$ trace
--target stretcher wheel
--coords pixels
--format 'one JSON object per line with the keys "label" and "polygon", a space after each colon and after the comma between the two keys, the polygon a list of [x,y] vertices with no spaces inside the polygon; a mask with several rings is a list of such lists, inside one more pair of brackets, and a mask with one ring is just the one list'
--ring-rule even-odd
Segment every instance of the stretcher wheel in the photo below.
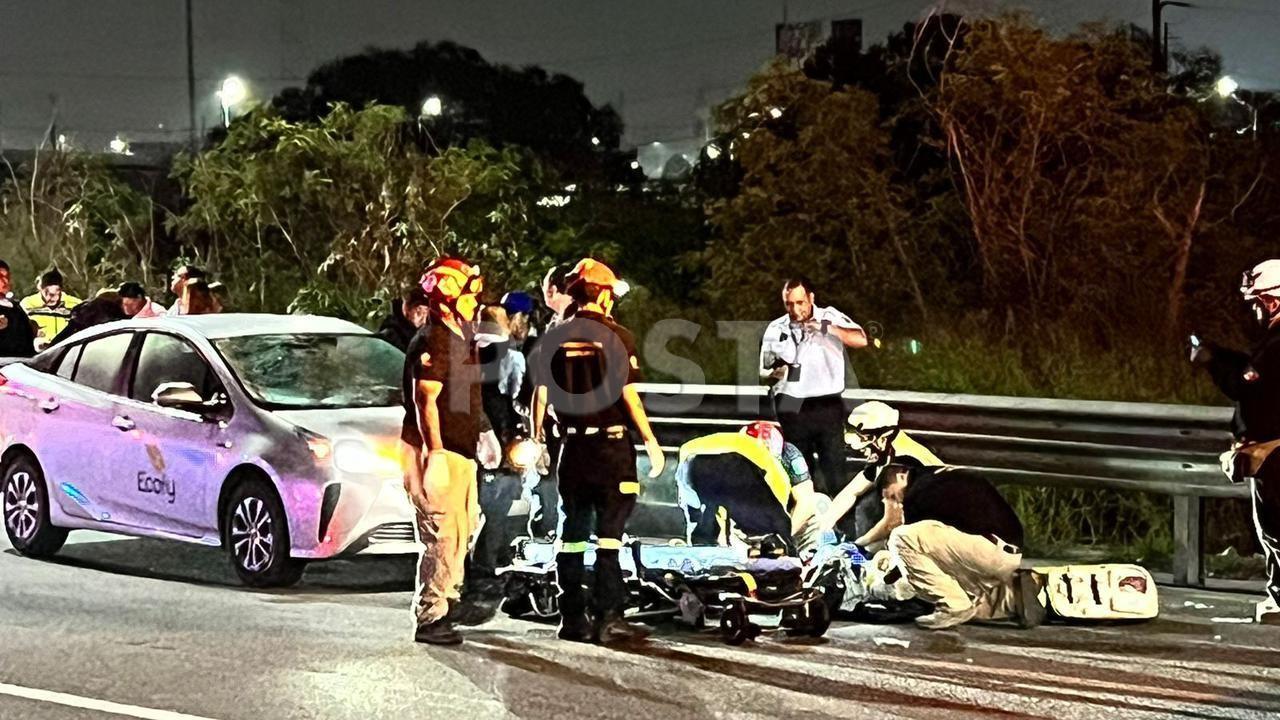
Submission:
{"label": "stretcher wheel", "polygon": [[750,624],[744,601],[734,600],[723,611],[720,618],[720,628],[724,641],[731,645],[741,645],[752,636]]}
{"label": "stretcher wheel", "polygon": [[810,623],[807,629],[808,635],[815,638],[823,637],[829,628],[831,623],[831,616],[830,609],[826,602],[821,596],[809,602],[808,609],[810,617]]}

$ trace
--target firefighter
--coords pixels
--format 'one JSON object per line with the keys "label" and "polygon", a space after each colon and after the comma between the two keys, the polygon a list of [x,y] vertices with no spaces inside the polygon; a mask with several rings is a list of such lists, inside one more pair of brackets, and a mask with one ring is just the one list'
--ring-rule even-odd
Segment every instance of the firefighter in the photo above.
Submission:
{"label": "firefighter", "polygon": [[[566,289],[578,308],[572,319],[552,329],[535,350],[532,368],[535,378],[532,418],[533,437],[543,443],[544,419],[549,405],[557,417],[556,432],[563,434],[557,471],[562,513],[557,561],[561,639],[583,642],[593,639],[603,644],[640,638],[646,633],[623,620],[626,591],[619,562],[624,527],[635,505],[640,488],[637,476],[635,445],[630,434],[637,431],[644,444],[650,464],[650,478],[661,474],[665,461],[635,386],[642,378],[633,335],[611,317],[621,281],[607,265],[592,259],[584,259],[568,274]],[[584,589],[584,556],[593,531],[596,537],[593,598],[594,625],[589,619]]]}
{"label": "firefighter", "polygon": [[1191,361],[1206,367],[1219,390],[1236,403],[1232,429],[1237,442],[1224,457],[1224,468],[1234,482],[1248,482],[1251,488],[1255,528],[1265,557],[1267,577],[1266,597],[1256,605],[1255,619],[1260,624],[1280,625],[1280,452],[1275,452],[1280,445],[1280,258],[1262,262],[1244,274],[1241,290],[1244,301],[1250,305],[1264,333],[1250,353],[1239,352],[1208,343],[1202,344],[1192,335]]}
{"label": "firefighter", "polygon": [[492,613],[477,613],[460,601],[467,549],[479,522],[477,459],[487,466],[495,465],[500,451],[481,404],[480,368],[473,341],[473,325],[483,284],[479,269],[454,258],[441,258],[429,265],[420,282],[429,304],[430,321],[418,331],[408,347],[404,377],[405,419],[402,434],[402,457],[406,490],[416,510],[416,533],[424,548],[420,555],[414,606],[417,625],[414,641],[431,644],[456,644],[463,641],[454,624],[479,624]]}

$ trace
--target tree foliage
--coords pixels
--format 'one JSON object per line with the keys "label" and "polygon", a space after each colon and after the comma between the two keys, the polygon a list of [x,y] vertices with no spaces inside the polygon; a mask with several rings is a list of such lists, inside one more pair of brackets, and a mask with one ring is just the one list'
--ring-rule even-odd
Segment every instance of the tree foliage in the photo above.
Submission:
{"label": "tree foliage", "polygon": [[745,94],[718,108],[717,122],[733,136],[725,150],[741,169],[742,180],[734,195],[710,202],[707,212],[716,233],[707,252],[713,297],[753,318],[776,312],[778,291],[785,276],[808,275],[826,301],[874,315],[911,306],[924,318],[929,310],[921,279],[937,271],[936,258],[922,252],[913,242],[915,220],[905,212],[901,189],[894,183],[889,136],[880,126],[876,96],[859,88],[836,89],[783,65],[777,65],[752,79]]}
{"label": "tree foliage", "polygon": [[[157,241],[153,220],[156,212],[152,200],[116,177],[105,163],[86,154],[63,150],[37,150],[25,162],[15,166],[6,160],[4,164],[5,177],[0,182],[0,255],[13,265],[15,277],[21,278],[24,272],[33,277],[47,268],[58,267],[66,279],[68,289],[84,295],[129,279],[153,285],[152,267]],[[20,292],[29,285],[18,280],[16,289]]]}
{"label": "tree foliage", "polygon": [[176,171],[192,204],[174,223],[174,228],[193,253],[227,281],[242,307],[321,311],[365,320],[391,295],[418,277],[425,262],[442,253],[458,254],[479,263],[494,282],[526,282],[536,274],[539,241],[533,216],[540,177],[540,165],[516,148],[496,149],[480,141],[429,153],[403,109],[376,105],[359,111],[340,104],[318,121],[290,121],[270,112],[257,113],[234,124],[220,146],[181,160]]}
{"label": "tree foliage", "polygon": [[272,103],[284,118],[293,121],[317,120],[327,115],[330,107],[339,102],[359,109],[371,104],[399,106],[411,117],[418,117],[425,99],[432,95],[441,98],[443,112],[439,117],[425,118],[439,147],[464,146],[471,140],[480,139],[495,147],[517,146],[528,149],[559,168],[579,174],[589,171],[604,172],[607,164],[613,180],[624,166],[617,151],[623,124],[611,106],[596,106],[586,97],[581,81],[534,66],[518,69],[488,62],[476,50],[450,42],[421,42],[409,51],[372,49],[327,63],[311,73],[304,87],[286,89]]}

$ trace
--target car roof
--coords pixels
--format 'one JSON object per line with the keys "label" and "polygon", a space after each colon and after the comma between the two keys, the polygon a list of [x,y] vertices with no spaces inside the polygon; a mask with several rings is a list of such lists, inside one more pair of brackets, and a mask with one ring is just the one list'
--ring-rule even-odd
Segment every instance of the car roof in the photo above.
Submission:
{"label": "car roof", "polygon": [[202,336],[211,340],[258,335],[295,334],[372,334],[366,329],[353,323],[336,318],[319,316],[239,313],[226,313],[188,316],[175,315],[137,320],[126,320],[109,323],[93,328],[105,332],[118,329],[156,329],[171,330],[190,335]]}

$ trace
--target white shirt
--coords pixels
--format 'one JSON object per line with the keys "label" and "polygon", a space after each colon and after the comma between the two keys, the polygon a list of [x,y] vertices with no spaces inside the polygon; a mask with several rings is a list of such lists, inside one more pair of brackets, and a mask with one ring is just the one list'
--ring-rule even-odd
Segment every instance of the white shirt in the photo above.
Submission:
{"label": "white shirt", "polygon": [[[793,323],[787,314],[774,320],[767,326],[762,340],[760,366],[762,375],[768,374],[779,361],[791,367],[775,387],[775,393],[800,398],[820,397],[842,393],[845,388],[846,348],[837,337],[801,323]],[[831,307],[814,306],[812,326],[820,326],[825,321],[831,326],[858,331],[862,328],[843,313]]]}

